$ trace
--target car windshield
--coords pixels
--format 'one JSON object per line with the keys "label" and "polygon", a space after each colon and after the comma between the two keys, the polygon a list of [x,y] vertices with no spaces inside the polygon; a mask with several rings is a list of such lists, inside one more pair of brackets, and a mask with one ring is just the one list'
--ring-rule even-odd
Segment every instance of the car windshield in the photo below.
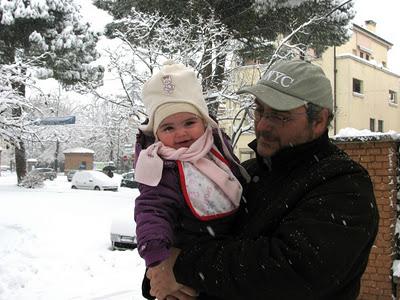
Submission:
{"label": "car windshield", "polygon": [[133,173],[129,173],[125,175],[124,178],[130,180],[132,180],[134,176],[134,174]]}

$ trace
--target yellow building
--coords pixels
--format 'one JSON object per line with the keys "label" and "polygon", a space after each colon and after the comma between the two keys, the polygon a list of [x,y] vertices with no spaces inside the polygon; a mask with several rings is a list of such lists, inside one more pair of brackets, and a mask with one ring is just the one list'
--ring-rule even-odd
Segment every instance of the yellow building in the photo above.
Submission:
{"label": "yellow building", "polygon": [[375,34],[376,23],[370,20],[363,27],[353,24],[351,38],[347,43],[339,47],[330,47],[320,58],[315,60],[314,63],[320,65],[331,81],[335,100],[336,114],[330,134],[337,134],[342,128],[368,129],[372,131],[386,132],[390,130],[400,132],[400,109],[398,103],[398,97],[400,90],[400,75],[390,71],[390,62],[388,63],[387,55],[393,44]]}

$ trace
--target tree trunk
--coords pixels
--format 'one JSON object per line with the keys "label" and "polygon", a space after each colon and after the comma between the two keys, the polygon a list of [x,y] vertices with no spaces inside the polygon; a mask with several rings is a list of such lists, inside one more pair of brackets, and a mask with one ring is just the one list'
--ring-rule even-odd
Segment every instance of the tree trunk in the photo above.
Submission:
{"label": "tree trunk", "polygon": [[[211,86],[215,89],[217,90],[221,90],[224,78],[225,72],[225,65],[226,55],[221,55],[217,57],[216,62],[215,70],[213,75],[212,80]],[[209,107],[210,114],[215,117],[217,117],[220,103],[219,101],[213,101],[213,102]]]}
{"label": "tree trunk", "polygon": [[226,54],[222,55],[219,55],[216,60],[216,67],[215,72],[214,81],[213,85],[219,90],[222,88],[223,78],[224,80],[225,68]]}
{"label": "tree trunk", "polygon": [[26,155],[24,142],[21,139],[18,146],[20,147],[15,146],[15,155],[16,169],[18,184],[19,184],[26,175]]}
{"label": "tree trunk", "polygon": [[109,157],[109,161],[113,161],[114,159],[114,144],[110,136],[110,148]]}
{"label": "tree trunk", "polygon": [[[210,89],[212,89],[212,65],[210,62],[212,58],[212,56],[208,49],[212,49],[212,43],[213,42],[209,41],[205,43],[204,48],[204,52],[202,60],[203,66],[202,64],[203,69],[200,72],[200,73],[202,77],[202,82],[203,90],[206,91]],[[204,64],[208,64],[205,67]]]}
{"label": "tree trunk", "polygon": [[[22,134],[21,132],[21,136],[18,137],[18,141],[19,139],[18,145],[15,145],[15,155],[16,171],[17,175],[18,183],[19,184],[23,178],[24,177],[25,177],[27,172],[26,165],[26,152],[24,143],[22,139]],[[21,96],[25,97],[25,84],[21,83],[22,82],[18,82],[14,84],[13,83],[13,87]],[[22,108],[20,106],[12,108],[12,113],[13,117],[20,118],[22,115]],[[21,73],[25,73],[26,70],[21,70]]]}

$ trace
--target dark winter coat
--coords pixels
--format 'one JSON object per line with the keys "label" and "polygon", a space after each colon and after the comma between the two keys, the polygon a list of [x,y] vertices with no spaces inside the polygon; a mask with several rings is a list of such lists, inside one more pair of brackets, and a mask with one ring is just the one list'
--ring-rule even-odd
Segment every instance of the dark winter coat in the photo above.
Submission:
{"label": "dark winter coat", "polygon": [[[320,138],[309,143],[282,150],[266,162],[260,156],[244,163],[252,178],[251,183],[245,187],[244,196],[247,200],[241,204],[238,220],[238,233],[232,237],[199,242],[183,249],[173,269],[177,280],[202,292],[201,299],[336,299],[356,299],[360,288],[360,279],[366,267],[370,251],[377,233],[378,225],[378,213],[370,178],[366,170],[331,143],[327,133]],[[256,148],[255,140],[250,147]]]}

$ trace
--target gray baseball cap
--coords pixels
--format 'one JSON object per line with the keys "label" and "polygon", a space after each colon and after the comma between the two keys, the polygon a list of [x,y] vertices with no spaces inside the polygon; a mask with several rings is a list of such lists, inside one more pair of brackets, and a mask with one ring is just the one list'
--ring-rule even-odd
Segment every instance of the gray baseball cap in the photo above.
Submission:
{"label": "gray baseball cap", "polygon": [[327,108],[333,112],[333,105],[332,90],[330,82],[320,67],[305,61],[296,59],[289,61],[280,61],[276,63],[262,75],[262,77],[255,85],[244,87],[236,93],[238,94],[249,93],[257,97],[260,101],[274,109],[284,111],[290,110],[304,105],[307,103],[312,103]]}

